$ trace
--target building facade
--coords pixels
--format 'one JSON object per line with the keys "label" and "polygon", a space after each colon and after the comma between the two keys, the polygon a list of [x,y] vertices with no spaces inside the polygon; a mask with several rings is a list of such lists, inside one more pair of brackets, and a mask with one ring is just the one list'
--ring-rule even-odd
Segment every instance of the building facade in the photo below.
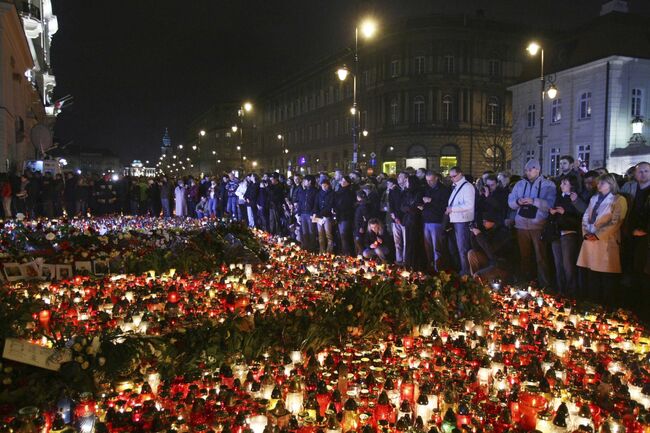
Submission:
{"label": "building facade", "polygon": [[650,149],[647,145],[646,136],[650,131],[646,125],[648,110],[647,94],[650,90],[650,46],[646,38],[629,36],[648,34],[650,18],[628,13],[628,3],[623,0],[614,0],[603,3],[600,15],[581,27],[548,39],[541,44],[547,46],[545,76],[546,85],[554,84],[558,94],[554,99],[544,98],[543,140],[540,147],[540,117],[541,95],[540,78],[511,86],[513,102],[513,171],[521,173],[526,160],[533,158],[541,160],[543,173],[553,175],[558,173],[560,155],[569,155],[581,160],[586,168],[604,167],[614,172],[623,173],[636,162],[650,159]]}
{"label": "building facade", "polygon": [[54,119],[58,110],[52,98],[55,81],[50,69],[50,45],[52,36],[58,29],[57,19],[52,13],[52,5],[50,0],[14,1],[0,1],[0,168],[0,172],[12,172],[21,170],[25,161],[40,158],[52,145],[52,131]]}
{"label": "building facade", "polygon": [[[491,21],[479,16],[435,16],[407,20],[394,31],[375,41],[369,41],[361,49],[357,74],[359,118],[360,168],[392,173],[407,167],[432,169],[444,172],[456,164],[469,173],[478,174],[487,169],[501,170],[508,167],[510,158],[511,97],[506,88],[520,79],[523,41],[522,31],[514,26]],[[327,60],[262,96],[263,108],[258,145],[263,166],[274,170],[287,168],[307,172],[349,167],[352,157],[352,118],[350,111],[353,93],[351,80],[339,81],[334,71],[345,62],[350,63],[350,58],[339,56]]]}
{"label": "building facade", "polygon": [[[544,106],[545,113],[543,146],[539,147],[539,106],[540,84],[539,79],[526,82],[512,87],[513,99],[513,169],[520,172],[527,160],[533,158],[539,159],[541,149],[543,165],[542,172],[553,176],[559,173],[559,158],[563,155],[570,155],[582,161],[587,168],[607,167],[612,172],[623,173],[638,161],[650,159],[650,148],[638,139],[645,137],[650,130],[644,123],[648,110],[647,93],[650,89],[650,60],[619,56],[611,56],[583,65],[557,72],[554,79],[559,94],[552,100],[547,100]],[[641,124],[641,137],[634,137],[633,129],[635,120]]]}
{"label": "building facade", "polygon": [[[444,172],[454,165],[459,165],[468,173],[478,174],[487,169],[502,170],[510,165],[511,99],[508,87],[521,80],[523,53],[526,39],[518,26],[491,21],[478,14],[474,16],[434,16],[405,20],[381,36],[360,46],[358,71],[359,169],[391,173],[407,167],[423,167]],[[350,112],[353,99],[352,80],[340,81],[335,72],[346,63],[352,70],[353,60],[348,51],[327,58],[262,94],[253,102],[255,107],[249,125],[244,124],[244,138],[226,140],[214,147],[223,149],[222,168],[233,168],[236,161],[225,156],[229,152],[249,169],[311,173],[350,167],[353,153],[352,138],[353,118]],[[193,142],[216,143],[218,134],[226,134],[235,119],[203,121],[210,116],[203,115],[195,121],[188,135]],[[235,116],[239,109],[236,104],[227,111]],[[237,152],[237,141],[243,143],[243,155]],[[199,136],[201,130],[206,130],[206,136]]]}

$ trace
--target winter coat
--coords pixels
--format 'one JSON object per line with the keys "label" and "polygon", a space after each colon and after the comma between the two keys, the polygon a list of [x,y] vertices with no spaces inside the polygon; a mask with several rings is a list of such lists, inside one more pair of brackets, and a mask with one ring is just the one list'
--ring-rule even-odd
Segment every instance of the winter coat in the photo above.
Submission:
{"label": "winter coat", "polygon": [[185,187],[177,186],[175,189],[175,215],[178,217],[183,217],[187,216],[188,209],[187,208],[187,204],[185,192]]}
{"label": "winter coat", "polygon": [[[511,209],[517,211],[515,219],[515,227],[518,229],[531,230],[541,230],[548,218],[550,208],[555,202],[557,188],[555,184],[549,180],[545,179],[540,175],[532,183],[525,179],[519,180],[508,197],[508,203]],[[535,218],[526,218],[521,216],[520,206],[516,201],[522,198],[533,198],[533,206],[537,207]]]}
{"label": "winter coat", "polygon": [[594,195],[591,199],[589,205],[582,218],[582,235],[592,233],[599,239],[592,241],[585,240],[582,245],[578,259],[577,265],[597,272],[612,273],[621,273],[620,247],[621,239],[621,228],[627,212],[627,202],[622,195],[609,194],[602,202],[597,211],[597,218],[593,224],[589,223],[592,211],[598,199],[598,195]]}
{"label": "winter coat", "polygon": [[349,185],[346,187],[339,187],[338,191],[335,192],[334,207],[336,213],[336,217],[339,222],[344,221],[349,221],[353,220],[354,214],[354,207],[356,200],[356,196]]}
{"label": "winter coat", "polygon": [[455,184],[455,185],[450,194],[448,205],[451,209],[449,216],[450,223],[462,223],[474,221],[475,217],[476,193],[475,187],[463,177]]}

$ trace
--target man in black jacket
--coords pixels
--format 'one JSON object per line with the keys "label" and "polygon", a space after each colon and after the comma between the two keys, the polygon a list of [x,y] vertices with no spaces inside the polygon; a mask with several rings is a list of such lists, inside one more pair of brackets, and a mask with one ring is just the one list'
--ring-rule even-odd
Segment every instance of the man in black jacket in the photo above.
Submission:
{"label": "man in black jacket", "polygon": [[310,251],[315,251],[316,235],[316,228],[311,219],[315,201],[318,190],[312,185],[314,181],[313,176],[309,175],[302,180],[302,187],[296,193],[296,200],[294,207],[300,220],[301,243],[303,248]]}
{"label": "man in black jacket", "polygon": [[514,244],[510,230],[498,222],[500,216],[488,213],[483,216],[483,228],[481,229],[475,226],[469,229],[472,233],[471,240],[472,249],[468,253],[468,258],[471,275],[484,281],[488,281],[496,279],[507,280],[511,274],[510,264],[512,260],[511,254],[514,248]]}
{"label": "man in black jacket", "polygon": [[445,185],[440,182],[441,175],[432,171],[427,171],[426,176],[426,184],[422,200],[423,201],[422,212],[424,227],[424,237],[425,249],[427,256],[427,267],[432,266],[437,271],[442,270],[442,262],[444,257],[445,245],[445,233],[444,218],[450,194],[450,189]]}
{"label": "man in black jacket", "polygon": [[334,231],[333,222],[334,196],[334,192],[328,179],[324,179],[321,183],[321,190],[319,191],[314,204],[313,213],[313,217],[316,222],[318,234],[320,253],[333,253],[334,249]]}
{"label": "man in black jacket", "polygon": [[257,205],[257,197],[259,189],[259,177],[255,174],[250,174],[248,177],[248,185],[245,193],[244,194],[244,200],[246,204],[247,211],[247,215],[248,223],[249,227],[256,227]]}
{"label": "man in black jacket", "polygon": [[334,200],[334,209],[339,231],[341,252],[345,255],[353,255],[353,250],[352,227],[354,215],[354,206],[356,199],[355,194],[351,188],[351,179],[347,176],[342,176],[338,183],[338,189],[335,193]]}
{"label": "man in black jacket", "polygon": [[409,174],[402,172],[398,175],[397,182],[393,179],[389,179],[388,183],[389,197],[388,195],[389,213],[391,217],[393,234],[395,249],[395,262],[399,265],[403,264],[406,237],[405,232],[405,228],[402,224],[402,209],[403,187]]}
{"label": "man in black jacket", "polygon": [[499,224],[505,224],[505,219],[507,218],[509,210],[508,199],[509,191],[505,188],[501,186],[496,175],[494,174],[488,174],[484,181],[484,185],[479,192],[478,210],[477,221],[481,221],[483,214],[490,214],[499,219]]}

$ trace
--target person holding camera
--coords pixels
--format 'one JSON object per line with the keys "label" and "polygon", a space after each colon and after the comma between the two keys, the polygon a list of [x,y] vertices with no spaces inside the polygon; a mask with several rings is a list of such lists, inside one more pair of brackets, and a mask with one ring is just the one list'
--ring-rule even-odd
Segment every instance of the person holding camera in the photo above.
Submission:
{"label": "person holding camera", "polygon": [[504,226],[500,214],[493,212],[488,212],[483,214],[482,221],[482,228],[480,228],[474,223],[470,223],[470,232],[472,233],[471,242],[472,247],[468,252],[468,259],[470,270],[472,277],[480,279],[485,282],[497,279],[506,280],[511,276],[511,270],[509,265],[512,261],[511,253],[514,250],[512,236],[510,230]]}
{"label": "person holding camera", "polygon": [[554,183],[540,175],[541,167],[538,160],[532,159],[525,164],[525,178],[516,183],[508,198],[509,207],[516,211],[515,226],[520,253],[521,267],[522,276],[528,280],[535,279],[534,265],[536,262],[537,268],[538,281],[541,287],[550,287],[552,283],[545,243],[541,239],[542,231],[549,215],[549,208],[555,203],[556,193],[556,187]]}

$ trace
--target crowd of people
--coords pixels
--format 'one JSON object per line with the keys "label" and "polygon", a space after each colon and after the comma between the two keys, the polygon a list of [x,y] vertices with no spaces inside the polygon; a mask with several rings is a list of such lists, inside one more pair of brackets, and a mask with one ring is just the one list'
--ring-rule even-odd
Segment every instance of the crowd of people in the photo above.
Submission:
{"label": "crowd of people", "polygon": [[474,180],[457,167],[450,168],[447,177],[433,171],[405,169],[394,177],[383,174],[364,177],[357,171],[345,175],[343,171],[285,178],[280,173],[250,174],[239,179],[234,171],[220,177],[146,178],[125,178],[115,181],[108,177],[83,176],[67,173],[65,177],[27,173],[18,178],[5,178],[0,181],[5,218],[21,213],[31,216],[57,217],[64,214],[73,215],[121,213],[159,215],[164,217],[231,218],[279,236],[291,237],[309,251],[363,256],[421,271],[457,270],[460,274],[488,281],[536,281],[539,285],[565,295],[604,303],[645,305],[650,283],[649,228],[650,220],[650,164],[642,161],[622,176],[610,173],[604,168],[586,171],[568,155],[560,158],[560,173],[553,178],[542,176],[539,161],[531,160],[526,163],[523,176],[487,171]]}

